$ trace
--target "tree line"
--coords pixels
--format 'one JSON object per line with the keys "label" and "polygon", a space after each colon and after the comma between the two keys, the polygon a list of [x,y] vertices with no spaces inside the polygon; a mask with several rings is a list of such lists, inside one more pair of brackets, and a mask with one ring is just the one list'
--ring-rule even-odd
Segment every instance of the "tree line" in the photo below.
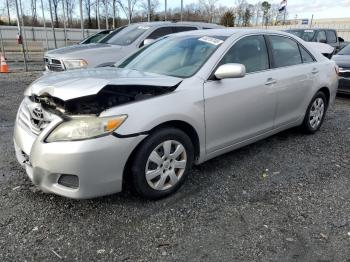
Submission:
{"label": "tree line", "polygon": [[[267,1],[262,1],[255,4],[251,4],[246,0],[236,0],[232,6],[223,6],[219,4],[219,0],[200,0],[195,3],[187,4],[183,7],[181,13],[180,0],[178,0],[178,7],[174,8],[167,8],[165,13],[165,0],[150,0],[150,7],[147,0],[130,0],[130,6],[128,0],[16,0],[19,2],[19,8],[25,26],[43,26],[44,21],[42,15],[42,8],[44,11],[46,25],[50,27],[50,2],[53,21],[55,27],[63,27],[63,20],[68,28],[80,28],[81,24],[79,6],[81,1],[85,28],[115,28],[127,24],[130,16],[130,22],[142,22],[148,20],[148,12],[151,21],[158,21],[169,20],[178,21],[182,18],[185,21],[200,21],[220,24],[231,27],[240,26],[275,25],[283,22],[284,15],[288,16],[288,14],[281,15],[278,10],[278,4],[272,4]],[[0,4],[0,24],[5,25],[16,25],[16,19],[15,0],[2,0]]]}

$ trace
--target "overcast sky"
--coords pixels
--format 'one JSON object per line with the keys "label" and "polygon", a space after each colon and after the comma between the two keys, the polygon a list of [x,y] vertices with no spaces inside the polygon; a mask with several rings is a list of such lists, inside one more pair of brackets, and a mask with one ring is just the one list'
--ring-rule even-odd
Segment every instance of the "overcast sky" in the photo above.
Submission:
{"label": "overcast sky", "polygon": [[[311,18],[313,13],[315,19],[320,18],[341,18],[346,17],[350,18],[350,0],[288,0],[288,7],[289,17],[294,19],[297,14],[297,18]],[[218,4],[225,6],[235,6],[235,0],[219,0]],[[181,0],[168,0],[168,7],[180,7]],[[191,3],[198,3],[198,0],[184,0],[184,5]],[[271,0],[268,2],[278,4],[282,1],[278,0]],[[248,0],[249,3],[254,4],[260,1],[257,0]],[[164,6],[164,0],[159,0],[160,4]]]}

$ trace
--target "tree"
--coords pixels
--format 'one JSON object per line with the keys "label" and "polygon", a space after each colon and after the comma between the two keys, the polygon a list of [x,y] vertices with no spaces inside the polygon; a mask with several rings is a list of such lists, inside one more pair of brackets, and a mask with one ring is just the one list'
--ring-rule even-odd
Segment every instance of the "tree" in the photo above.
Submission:
{"label": "tree", "polygon": [[248,26],[250,25],[250,21],[253,15],[253,7],[252,5],[248,5],[245,9],[244,11],[243,18],[243,26]]}
{"label": "tree", "polygon": [[87,15],[88,21],[88,28],[92,28],[93,27],[92,22],[92,16],[91,12],[93,7],[93,0],[84,0],[84,4]]}
{"label": "tree", "polygon": [[216,5],[218,1],[219,0],[199,0],[199,3],[200,7],[204,12],[204,13],[207,17],[208,22],[211,22],[212,24],[216,11]]}
{"label": "tree", "polygon": [[32,26],[33,26],[37,25],[38,21],[37,20],[37,0],[31,0],[31,22]]}
{"label": "tree", "polygon": [[[139,0],[130,0],[130,13],[129,12],[128,1],[126,0],[117,0],[117,2],[119,5],[121,9],[129,19],[131,23],[135,7],[138,2],[139,4]],[[129,16],[130,15],[130,18]]]}
{"label": "tree", "polygon": [[269,15],[269,11],[271,7],[271,5],[268,1],[264,1],[261,5],[262,6],[263,14],[263,22],[265,22],[265,26],[269,25],[268,24]]}
{"label": "tree", "polygon": [[233,11],[229,10],[227,11],[221,16],[220,20],[220,24],[223,25],[227,27],[234,27],[235,16]]}
{"label": "tree", "polygon": [[72,27],[73,23],[73,18],[74,12],[76,5],[75,0],[64,0],[65,2],[66,13],[68,25],[68,27]]}
{"label": "tree", "polygon": [[59,27],[58,12],[58,5],[60,1],[61,0],[52,0],[53,8],[54,15],[55,19],[55,27],[59,28],[57,27]]}
{"label": "tree", "polygon": [[[151,0],[150,3],[150,20],[153,21],[155,20],[156,10],[159,6],[159,1],[157,0]],[[140,4],[140,8],[142,9],[142,13],[144,13],[148,14],[148,0],[143,0]]]}

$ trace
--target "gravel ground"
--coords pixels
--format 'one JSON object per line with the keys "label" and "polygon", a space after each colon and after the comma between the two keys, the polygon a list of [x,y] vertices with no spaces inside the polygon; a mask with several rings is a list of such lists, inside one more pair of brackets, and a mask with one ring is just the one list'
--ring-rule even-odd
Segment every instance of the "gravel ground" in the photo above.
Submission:
{"label": "gravel ground", "polygon": [[11,140],[15,115],[23,90],[38,74],[20,74],[0,75],[0,261],[92,261],[96,260],[113,261],[350,261],[350,97],[337,98],[335,111],[328,112],[323,128],[316,135],[301,135],[295,128],[212,160],[193,169],[189,178],[177,194],[161,201],[151,202],[132,196],[128,192],[91,200],[78,201],[42,193],[32,186],[21,167],[16,163]]}

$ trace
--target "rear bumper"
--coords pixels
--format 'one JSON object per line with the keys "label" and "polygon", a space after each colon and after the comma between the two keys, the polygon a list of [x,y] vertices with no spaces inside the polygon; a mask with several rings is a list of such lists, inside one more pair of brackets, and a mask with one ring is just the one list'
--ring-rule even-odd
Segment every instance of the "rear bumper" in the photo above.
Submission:
{"label": "rear bumper", "polygon": [[[14,133],[14,143],[17,160],[26,170],[28,176],[34,184],[44,191],[54,193],[63,196],[77,199],[92,198],[119,192],[122,190],[122,181],[124,168],[131,153],[138,144],[146,136],[141,136],[129,138],[118,138],[111,135],[98,138],[81,141],[44,143],[43,139],[49,131],[44,130],[39,136],[34,136],[20,125],[16,122]],[[68,187],[59,183],[59,178],[63,175],[73,175],[78,177],[78,186],[75,188]]]}

